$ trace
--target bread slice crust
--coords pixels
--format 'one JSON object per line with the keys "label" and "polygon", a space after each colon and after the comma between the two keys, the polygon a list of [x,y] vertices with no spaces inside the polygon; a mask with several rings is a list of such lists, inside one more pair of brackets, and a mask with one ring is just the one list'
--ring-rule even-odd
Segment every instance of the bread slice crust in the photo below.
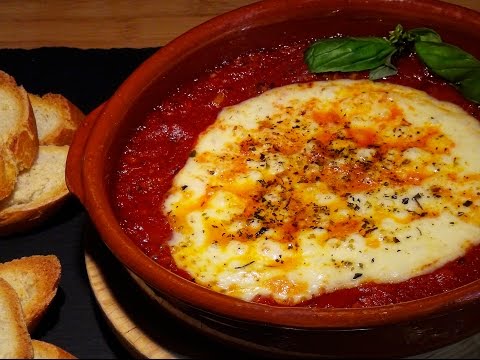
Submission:
{"label": "bread slice crust", "polygon": [[39,141],[40,145],[69,145],[72,141],[75,131],[83,121],[85,117],[84,113],[75,105],[64,96],[60,94],[52,93],[48,93],[41,96],[29,93],[29,97],[32,105],[37,125]]}
{"label": "bread slice crust", "polygon": [[76,359],[77,357],[61,348],[57,346],[50,343],[38,340],[32,340],[33,349],[34,353],[34,359]]}
{"label": "bread slice crust", "polygon": [[15,162],[5,148],[0,146],[0,199],[3,199],[8,196],[12,193],[15,186],[17,176],[18,172]]}
{"label": "bread slice crust", "polygon": [[25,318],[26,325],[30,333],[34,330],[43,315],[56,294],[61,276],[61,265],[57,256],[53,255],[31,255],[33,256],[24,257],[6,262],[0,264],[0,278],[7,282],[15,291],[19,297]]}
{"label": "bread slice crust", "polygon": [[9,195],[13,190],[18,173],[31,167],[37,156],[39,143],[35,117],[27,92],[23,87],[18,85],[13,77],[0,70],[0,115],[2,119],[0,126],[0,169],[0,200]]}
{"label": "bread slice crust", "polygon": [[30,336],[25,321],[19,297],[11,285],[0,277],[0,358],[4,359],[13,358],[19,358],[30,359],[34,357],[33,348]]}

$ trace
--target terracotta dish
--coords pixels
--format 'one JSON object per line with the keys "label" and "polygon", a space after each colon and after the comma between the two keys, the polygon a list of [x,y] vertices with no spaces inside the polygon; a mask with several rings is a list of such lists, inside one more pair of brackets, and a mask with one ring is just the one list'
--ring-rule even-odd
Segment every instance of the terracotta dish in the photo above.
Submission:
{"label": "terracotta dish", "polygon": [[176,316],[202,331],[222,341],[259,353],[276,356],[325,357],[345,356],[356,357],[368,357],[402,356],[422,353],[460,340],[480,331],[480,280],[441,294],[417,300],[379,307],[342,309],[327,309],[299,307],[279,307],[243,301],[208,290],[167,270],[148,257],[123,231],[115,214],[110,195],[110,180],[114,165],[131,130],[137,127],[162,96],[175,89],[181,84],[197,77],[224,60],[250,49],[270,46],[286,39],[321,38],[339,33],[363,36],[382,36],[400,23],[405,27],[430,27],[443,34],[444,41],[458,44],[480,59],[480,14],[472,10],[434,0],[417,1],[413,0],[300,0],[282,1],[275,0],[256,3],[222,15],[189,31],[163,47],[133,72],[108,101],[89,115],[84,126],[78,131],[70,150],[67,165],[67,181],[69,188],[82,202],[105,243],[122,264],[135,274],[137,279],[150,287],[161,305]]}

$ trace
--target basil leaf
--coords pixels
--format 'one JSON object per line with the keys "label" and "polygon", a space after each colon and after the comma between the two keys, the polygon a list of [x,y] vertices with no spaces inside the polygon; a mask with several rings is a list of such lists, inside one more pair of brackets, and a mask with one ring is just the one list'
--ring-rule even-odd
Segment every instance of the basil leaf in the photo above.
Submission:
{"label": "basil leaf", "polygon": [[453,83],[458,83],[467,78],[469,73],[474,70],[480,70],[480,62],[470,54],[455,46],[449,44],[426,41],[415,41],[415,47],[416,53],[432,72]]}
{"label": "basil leaf", "polygon": [[410,30],[406,33],[411,42],[412,41],[426,41],[442,43],[442,40],[439,34],[433,30],[428,28],[416,28],[411,30]]}
{"label": "basil leaf", "polygon": [[333,38],[319,41],[310,46],[305,53],[305,60],[310,71],[315,73],[338,71],[342,72],[359,71],[374,69],[384,64],[387,57],[391,55],[395,50],[394,46],[390,44],[388,40],[382,38],[370,37],[363,38],[346,37],[342,38]]}
{"label": "basil leaf", "polygon": [[475,102],[480,104],[480,70],[474,70],[469,74],[467,78],[463,79],[458,86],[463,95],[467,98]]}
{"label": "basil leaf", "polygon": [[370,71],[369,75],[369,79],[372,80],[376,80],[380,79],[397,74],[397,69],[393,64],[392,66],[391,60],[392,56],[395,51],[393,53],[388,56],[386,60],[384,65],[381,65],[381,66]]}
{"label": "basil leaf", "polygon": [[386,65],[383,65],[379,67],[370,71],[369,76],[369,80],[376,80],[380,79],[397,74],[397,70],[395,67],[391,67]]}

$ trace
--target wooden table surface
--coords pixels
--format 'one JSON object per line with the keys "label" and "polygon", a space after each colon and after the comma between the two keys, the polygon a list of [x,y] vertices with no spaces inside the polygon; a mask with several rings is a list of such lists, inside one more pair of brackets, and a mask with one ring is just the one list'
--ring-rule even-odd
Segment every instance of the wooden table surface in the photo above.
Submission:
{"label": "wooden table surface", "polygon": [[[113,1],[103,0],[78,0],[74,1],[54,0],[25,0],[1,0],[0,5],[1,24],[0,29],[0,48],[22,48],[27,49],[45,46],[62,46],[82,48],[159,47],[189,29],[219,14],[255,2],[256,0],[120,0]],[[480,0],[448,0],[450,2],[480,11]]]}

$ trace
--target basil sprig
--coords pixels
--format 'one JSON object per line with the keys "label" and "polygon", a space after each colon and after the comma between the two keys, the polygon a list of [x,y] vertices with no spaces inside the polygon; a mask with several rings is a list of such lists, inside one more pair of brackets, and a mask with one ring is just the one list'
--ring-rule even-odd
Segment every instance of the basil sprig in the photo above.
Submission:
{"label": "basil sprig", "polygon": [[443,42],[439,34],[430,28],[417,28],[406,31],[399,24],[395,29],[389,33],[388,38],[374,37],[345,37],[324,39],[316,42],[309,47],[305,54],[305,61],[310,71],[316,73],[339,71],[346,72],[370,70],[369,75],[370,80],[376,80],[397,74],[397,69],[392,63],[392,56],[401,56],[405,49],[413,46],[421,61],[434,73],[456,86],[465,97],[480,104],[480,61],[470,54],[455,46]]}

